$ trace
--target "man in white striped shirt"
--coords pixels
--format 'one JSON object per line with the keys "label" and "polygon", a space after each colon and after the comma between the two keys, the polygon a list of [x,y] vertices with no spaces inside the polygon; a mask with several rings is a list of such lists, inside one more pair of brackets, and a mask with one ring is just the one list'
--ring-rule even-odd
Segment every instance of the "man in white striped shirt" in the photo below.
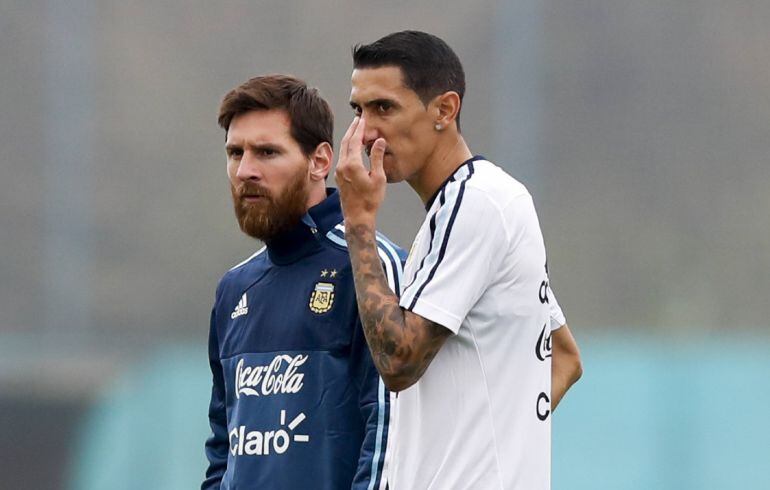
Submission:
{"label": "man in white striped shirt", "polygon": [[[549,283],[544,243],[532,199],[524,186],[482,156],[473,156],[459,131],[459,115],[465,87],[463,68],[457,56],[440,38],[421,32],[403,31],[355,48],[350,103],[357,115],[342,141],[336,173],[342,204],[358,302],[365,334],[376,366],[389,389],[399,393],[391,429],[396,448],[390,459],[390,485],[393,490],[446,490],[481,489],[546,490],[550,488],[550,414],[570,385],[578,379],[582,371],[579,353]],[[400,299],[390,291],[376,252],[375,217],[384,198],[386,183],[406,180],[424,202],[427,214],[407,260]],[[367,170],[362,161],[362,150],[370,154],[371,170]]]}

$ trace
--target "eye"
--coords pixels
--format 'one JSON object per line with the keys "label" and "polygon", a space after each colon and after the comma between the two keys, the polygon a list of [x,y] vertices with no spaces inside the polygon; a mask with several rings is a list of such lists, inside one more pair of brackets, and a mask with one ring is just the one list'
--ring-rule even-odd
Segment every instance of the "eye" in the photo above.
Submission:
{"label": "eye", "polygon": [[380,114],[384,114],[391,110],[393,105],[389,102],[379,102],[377,105],[377,112]]}
{"label": "eye", "polygon": [[352,107],[355,116],[361,116],[361,114],[362,112],[360,107],[359,106],[356,106]]}
{"label": "eye", "polygon": [[271,148],[261,148],[259,151],[259,155],[263,157],[272,157],[277,155],[278,153],[277,149]]}
{"label": "eye", "polygon": [[233,149],[228,149],[227,154],[229,158],[234,159],[239,159],[242,157],[243,151],[242,149],[236,148],[231,148]]}

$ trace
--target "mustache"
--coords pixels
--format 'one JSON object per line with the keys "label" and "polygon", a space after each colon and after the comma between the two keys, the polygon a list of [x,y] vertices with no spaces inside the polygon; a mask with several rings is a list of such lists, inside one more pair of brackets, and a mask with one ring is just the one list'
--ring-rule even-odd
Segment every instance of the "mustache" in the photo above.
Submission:
{"label": "mustache", "polygon": [[251,182],[244,182],[243,184],[235,188],[234,188],[236,196],[239,198],[250,197],[265,197],[270,198],[272,197],[268,189],[259,184]]}

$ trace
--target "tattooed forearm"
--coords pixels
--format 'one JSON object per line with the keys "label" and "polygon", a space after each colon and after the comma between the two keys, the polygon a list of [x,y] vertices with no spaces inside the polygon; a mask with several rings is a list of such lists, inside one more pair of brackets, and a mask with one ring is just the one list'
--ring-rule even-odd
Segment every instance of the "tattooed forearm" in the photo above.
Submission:
{"label": "tattooed forearm", "polygon": [[352,264],[358,307],[365,335],[376,367],[390,391],[400,391],[409,387],[421,377],[451,332],[444,327],[402,309],[399,304],[399,298],[388,286],[377,251],[375,230],[363,224],[346,228],[346,235]]}

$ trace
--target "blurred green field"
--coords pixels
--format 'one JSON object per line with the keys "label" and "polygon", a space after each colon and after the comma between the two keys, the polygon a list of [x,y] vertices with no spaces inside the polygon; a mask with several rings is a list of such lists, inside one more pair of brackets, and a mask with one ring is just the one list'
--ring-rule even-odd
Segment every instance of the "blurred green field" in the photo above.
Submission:
{"label": "blurred green field", "polygon": [[[770,488],[770,477],[765,466],[770,457],[770,425],[763,420],[770,411],[770,393],[766,379],[770,369],[770,339],[745,335],[668,340],[621,331],[590,338],[580,337],[586,373],[561,404],[553,419],[553,490],[611,490],[708,490],[746,488]],[[175,348],[166,351],[158,350],[108,389],[83,423],[70,486],[71,490],[188,489],[197,487],[204,472],[203,440],[208,436],[206,413],[209,388],[209,374],[203,350]]]}

